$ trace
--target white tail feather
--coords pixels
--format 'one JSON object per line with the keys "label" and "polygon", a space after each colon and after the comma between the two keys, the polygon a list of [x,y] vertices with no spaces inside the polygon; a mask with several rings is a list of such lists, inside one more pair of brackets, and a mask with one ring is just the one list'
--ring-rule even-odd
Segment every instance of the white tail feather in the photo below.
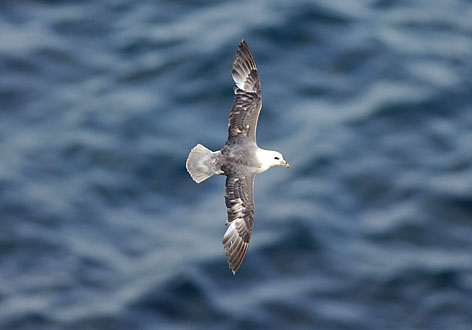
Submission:
{"label": "white tail feather", "polygon": [[213,153],[212,151],[200,144],[197,144],[190,152],[186,162],[186,168],[188,172],[192,178],[195,182],[200,183],[213,175],[218,174],[212,165]]}

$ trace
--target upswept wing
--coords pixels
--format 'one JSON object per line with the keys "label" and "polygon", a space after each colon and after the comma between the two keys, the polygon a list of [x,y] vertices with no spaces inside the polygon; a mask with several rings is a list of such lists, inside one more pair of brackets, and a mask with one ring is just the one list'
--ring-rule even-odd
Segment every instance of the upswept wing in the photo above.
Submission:
{"label": "upswept wing", "polygon": [[228,139],[237,135],[242,134],[248,137],[251,141],[256,142],[256,135],[257,123],[262,104],[261,97],[261,86],[256,64],[246,42],[243,39],[240,43],[233,63],[232,76],[237,86],[234,90],[235,94],[235,98],[230,115],[228,133]]}

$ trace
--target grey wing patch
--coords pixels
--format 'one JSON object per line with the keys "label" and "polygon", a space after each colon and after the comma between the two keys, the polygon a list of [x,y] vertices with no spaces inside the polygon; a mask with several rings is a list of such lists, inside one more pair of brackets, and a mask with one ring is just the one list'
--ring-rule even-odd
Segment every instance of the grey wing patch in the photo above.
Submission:
{"label": "grey wing patch", "polygon": [[262,104],[261,97],[261,85],[256,65],[252,55],[245,41],[242,40],[237,51],[233,64],[232,75],[237,86],[235,89],[235,99],[231,111],[229,123],[228,138],[241,134],[245,135],[254,142],[256,141],[256,135],[257,123]]}
{"label": "grey wing patch", "polygon": [[254,210],[253,189],[255,175],[250,175],[245,177],[227,176],[225,191],[226,191],[225,199],[228,217],[227,223],[228,227],[224,235],[223,242],[224,247],[228,261],[229,266],[234,274],[238,271],[246,254],[251,236],[253,225]]}

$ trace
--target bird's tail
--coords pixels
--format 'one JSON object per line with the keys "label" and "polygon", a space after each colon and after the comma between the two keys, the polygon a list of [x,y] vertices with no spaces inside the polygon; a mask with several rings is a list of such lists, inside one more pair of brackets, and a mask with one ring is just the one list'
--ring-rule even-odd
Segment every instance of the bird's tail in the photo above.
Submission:
{"label": "bird's tail", "polygon": [[188,172],[192,178],[195,182],[200,183],[203,181],[216,174],[220,174],[218,169],[216,167],[216,160],[215,153],[198,143],[190,152],[186,162],[186,168]]}

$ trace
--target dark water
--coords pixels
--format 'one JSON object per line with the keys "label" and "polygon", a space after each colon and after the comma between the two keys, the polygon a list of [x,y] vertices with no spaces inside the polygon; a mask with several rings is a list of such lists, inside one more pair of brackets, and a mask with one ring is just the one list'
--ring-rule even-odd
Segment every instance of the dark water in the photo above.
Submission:
{"label": "dark water", "polygon": [[[465,0],[437,1],[157,1],[1,1],[0,10],[0,329],[467,329],[472,327],[472,2]],[[278,167],[258,176],[255,189],[256,213],[254,233],[246,260],[235,278],[228,268],[220,241],[225,230],[224,177],[217,177],[196,186],[183,167],[189,150],[198,142],[217,150],[225,142],[228,116],[233,97],[230,70],[236,46],[244,37],[254,53],[262,81],[264,104],[257,137],[261,147],[281,151],[292,166],[289,170]]]}

